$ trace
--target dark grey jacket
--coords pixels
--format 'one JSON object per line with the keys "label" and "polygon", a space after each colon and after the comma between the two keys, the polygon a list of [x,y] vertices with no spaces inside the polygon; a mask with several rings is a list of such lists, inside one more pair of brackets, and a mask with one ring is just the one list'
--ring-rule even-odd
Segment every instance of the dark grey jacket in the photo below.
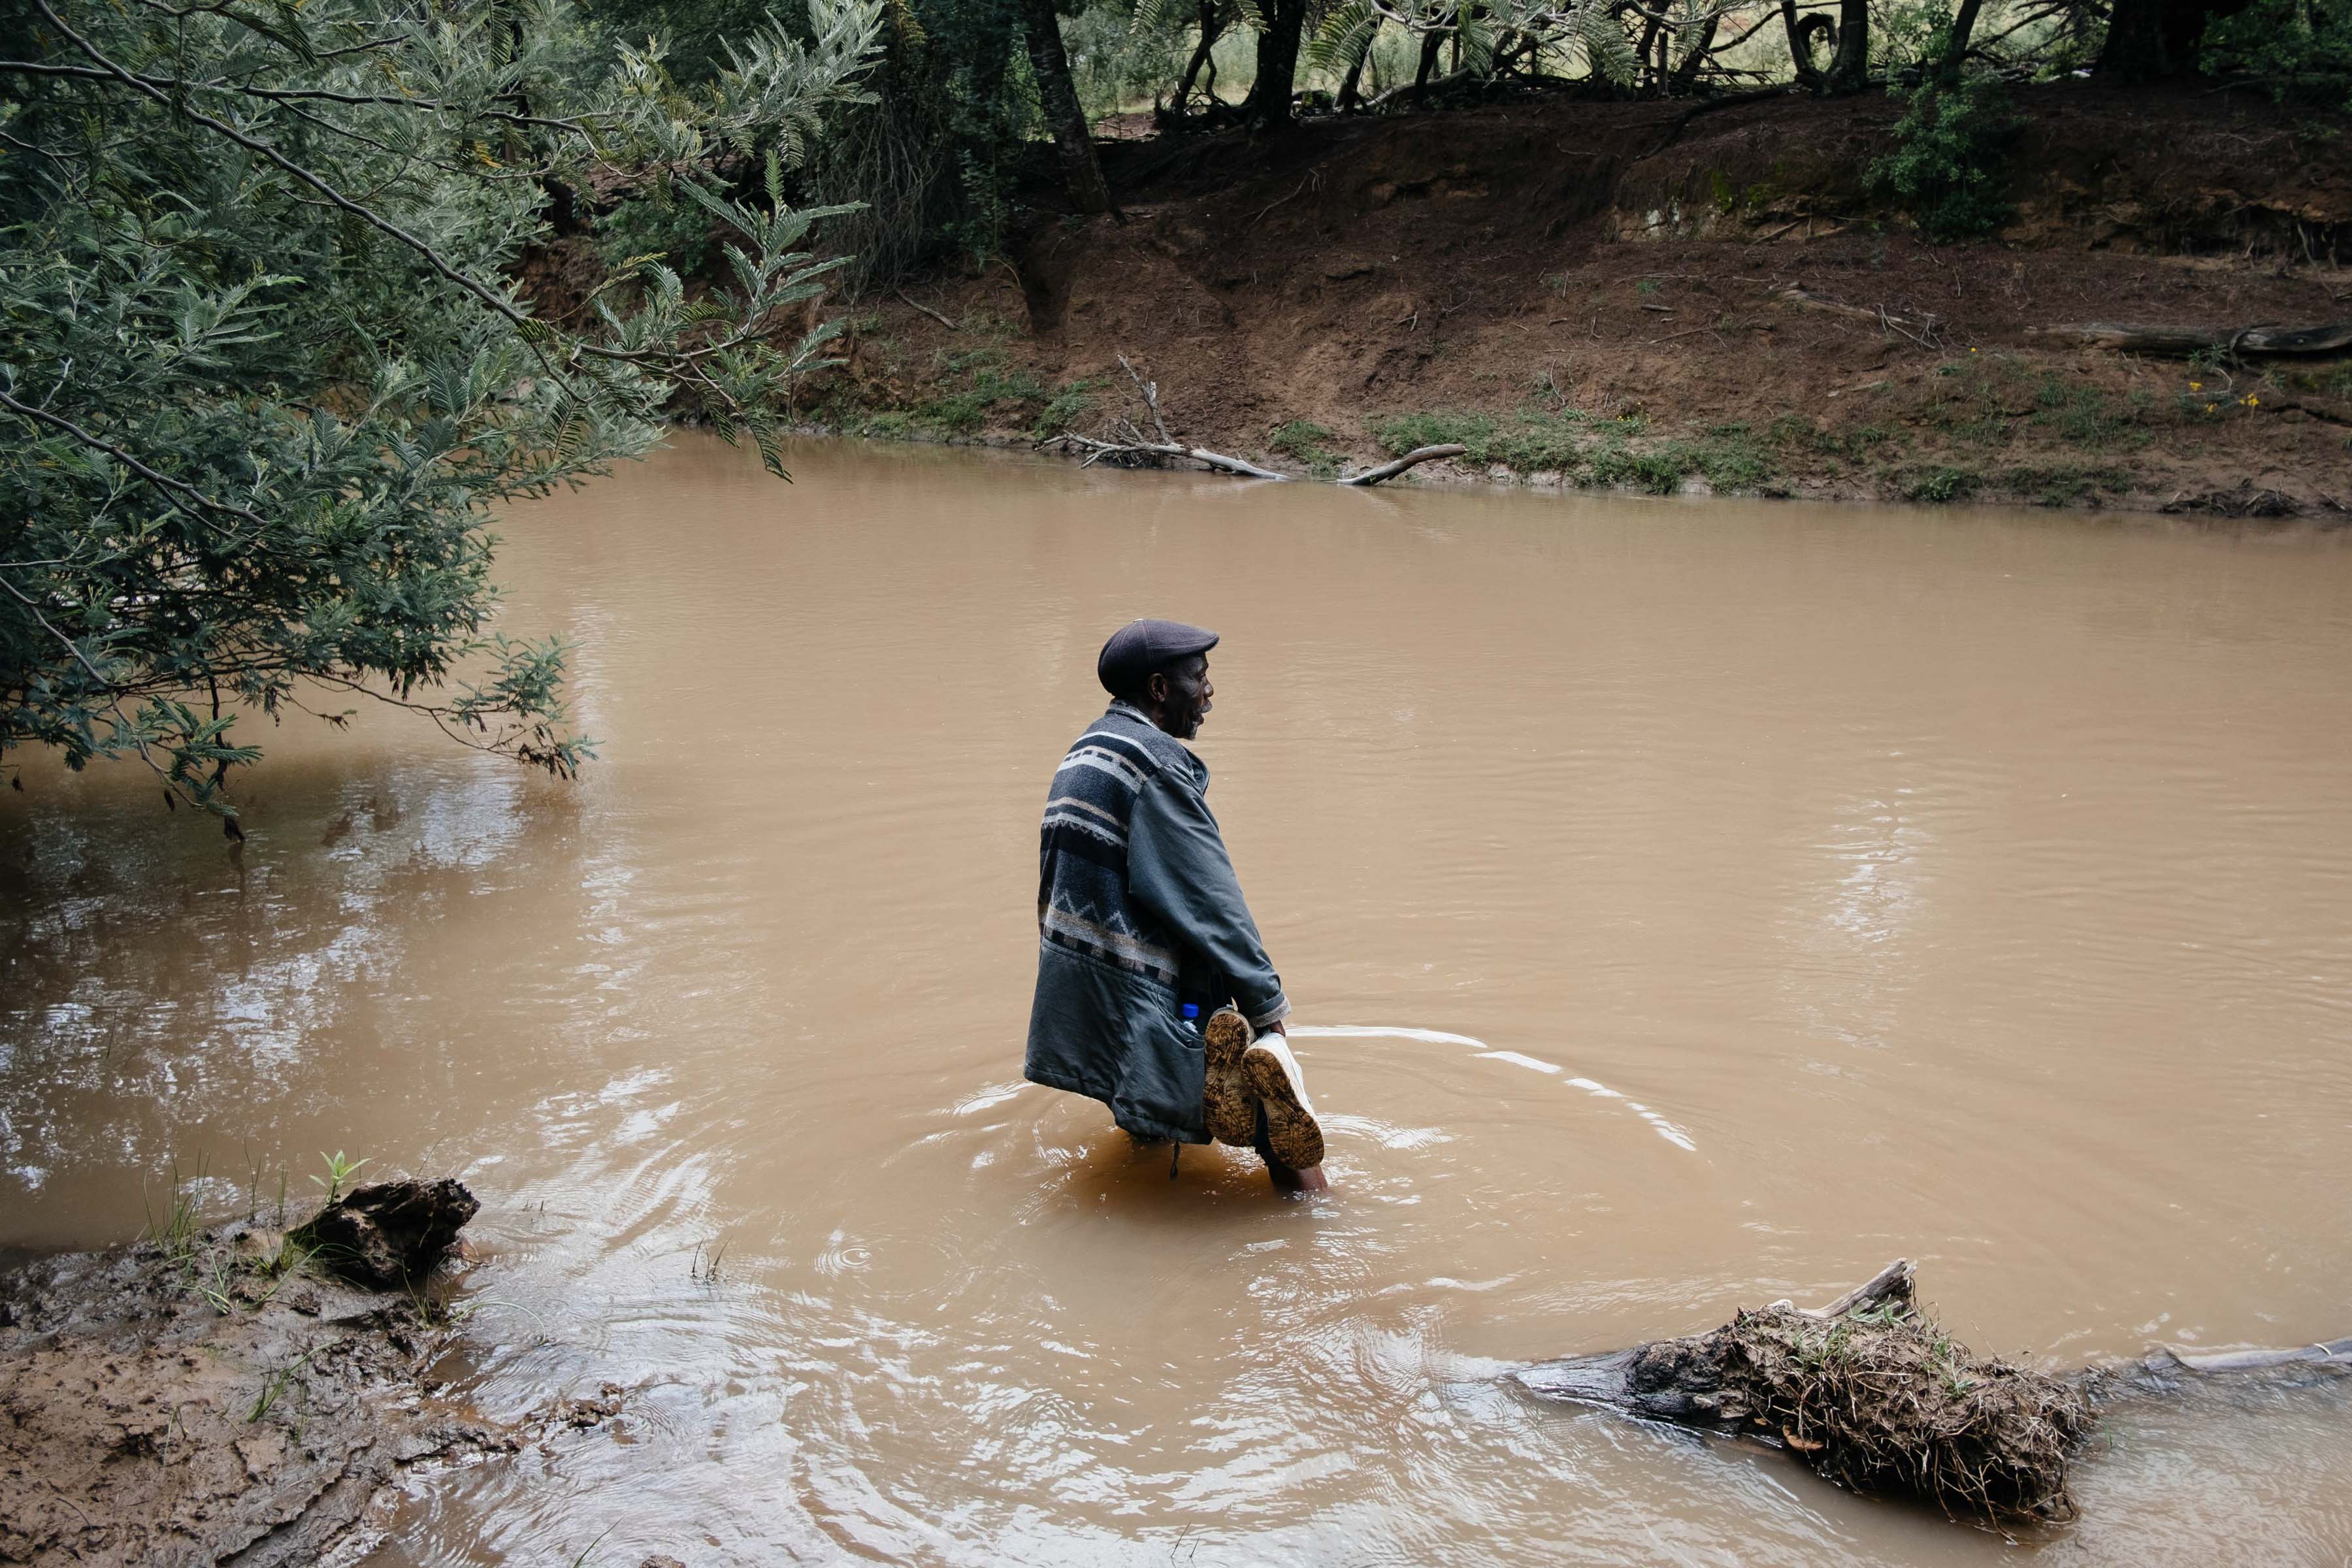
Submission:
{"label": "dark grey jacket", "polygon": [[1201,1105],[1203,1061],[1198,1022],[1187,1026],[1180,1012],[1188,1001],[1206,1014],[1230,1000],[1261,1028],[1286,1016],[1290,1008],[1252,919],[1204,795],[1210,774],[1204,763],[1132,706],[1118,700],[1067,752],[1051,786],[1042,825],[1039,969],[1028,1037],[1024,1074],[1030,1080],[1094,1097],[1108,1105],[1118,1125],[1143,1139],[1207,1142]]}

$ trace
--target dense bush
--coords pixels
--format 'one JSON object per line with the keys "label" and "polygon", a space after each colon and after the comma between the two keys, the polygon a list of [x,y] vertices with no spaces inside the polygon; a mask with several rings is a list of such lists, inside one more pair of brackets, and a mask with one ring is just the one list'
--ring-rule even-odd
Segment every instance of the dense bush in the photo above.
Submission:
{"label": "dense bush", "polygon": [[2009,155],[2021,126],[1999,79],[1975,76],[1951,87],[1929,82],[1908,91],[1905,111],[1893,129],[1894,151],[1874,163],[1870,172],[1871,184],[1900,204],[1929,238],[1945,241],[1978,237],[1998,230],[2011,216]]}

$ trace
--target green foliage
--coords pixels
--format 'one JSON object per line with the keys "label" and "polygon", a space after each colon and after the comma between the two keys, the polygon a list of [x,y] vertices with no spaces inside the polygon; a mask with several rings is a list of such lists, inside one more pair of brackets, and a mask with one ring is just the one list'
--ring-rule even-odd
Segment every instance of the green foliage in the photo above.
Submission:
{"label": "green foliage", "polygon": [[844,244],[859,254],[847,277],[854,289],[898,281],[941,252],[984,259],[999,256],[1013,214],[1015,184],[1025,147],[1044,123],[1024,46],[1024,33],[1019,0],[883,0],[882,56],[872,76],[873,101],[838,113],[810,160],[809,188],[825,203],[860,203],[862,210],[838,230]]}
{"label": "green foliage", "polygon": [[1276,426],[1268,435],[1266,443],[1268,451],[1292,456],[1309,465],[1328,465],[1336,459],[1324,444],[1335,438],[1332,430],[1312,422],[1294,419]]}
{"label": "green foliage", "polygon": [[1056,390],[1036,416],[1029,431],[1034,441],[1044,442],[1068,430],[1095,405],[1092,393],[1096,385],[1091,380],[1082,379],[1066,384]]}
{"label": "green foliage", "polygon": [[2352,98],[2352,6],[2336,0],[2254,0],[2234,15],[2213,18],[2205,31],[2202,68],[2213,76],[2245,75],[2258,81],[2281,101],[2297,101],[2342,111]]}
{"label": "green foliage", "polygon": [[682,277],[691,277],[700,272],[709,255],[712,226],[709,214],[695,202],[656,194],[625,198],[595,221],[595,242],[608,268],[623,271],[656,259]]}
{"label": "green foliage", "polygon": [[1181,16],[1171,26],[1147,2],[1133,13],[1117,5],[1098,5],[1081,9],[1062,25],[1064,40],[1080,101],[1090,116],[1110,113],[1167,93],[1180,78],[1191,50],[1196,5],[1168,8]]}
{"label": "green foliage", "polygon": [[2013,209],[2008,192],[2010,157],[2021,123],[2009,105],[2005,89],[1997,78],[1975,76],[1952,88],[1928,84],[1908,91],[1905,111],[1893,129],[1895,150],[1871,165],[1870,184],[1904,206],[1929,239],[1947,242],[1990,234],[2007,222]]}
{"label": "green foliage", "polygon": [[331,1205],[341,1196],[344,1187],[357,1172],[370,1163],[369,1159],[349,1160],[340,1150],[331,1154],[321,1152],[320,1157],[325,1165],[327,1173],[324,1177],[314,1175],[309,1179],[323,1190],[325,1203]]}
{"label": "green foliage", "polygon": [[2068,443],[2092,451],[2121,451],[2147,447],[2155,437],[2147,421],[2155,405],[2146,393],[2135,390],[2116,398],[2090,382],[2069,379],[2053,371],[2031,372],[2011,355],[1972,353],[1937,367],[1938,395],[1928,407],[1933,423],[1959,439],[1982,447],[2000,447],[2013,440],[2021,424],[2053,432]]}
{"label": "green foliage", "polygon": [[1043,405],[1051,395],[1042,383],[1025,368],[1006,368],[1002,350],[983,348],[941,357],[938,384],[943,389],[940,395],[918,406],[916,417],[937,432],[950,436],[968,436],[980,431],[987,416],[1003,405]]}
{"label": "green foliage", "polygon": [[1900,481],[1905,497],[1914,501],[1939,504],[1949,503],[1966,500],[1974,493],[1979,482],[1979,476],[1968,470],[1948,466],[1935,466],[1915,469],[1901,477]]}
{"label": "green foliage", "polygon": [[1570,482],[1604,487],[1633,487],[1661,494],[1674,493],[1693,474],[1727,491],[1755,491],[1768,488],[1780,468],[1770,451],[1745,425],[1719,425],[1698,436],[1643,442],[1645,422],[1636,415],[1600,420],[1575,409],[1548,410],[1530,406],[1505,419],[1473,412],[1423,412],[1374,422],[1373,438],[1392,457],[1426,445],[1458,443],[1466,447],[1466,460],[1482,465],[1500,465],[1521,474],[1557,473]]}
{"label": "green foliage", "polygon": [[2123,470],[2107,467],[2089,468],[2062,465],[2021,465],[2003,469],[1997,478],[2000,486],[2016,497],[2039,506],[2059,507],[2090,503],[2095,505],[2100,492],[2125,494],[2131,489],[2130,476]]}
{"label": "green foliage", "polygon": [[[389,0],[317,0],[268,9],[31,0],[41,19],[17,29],[0,75],[0,748],[55,747],[69,766],[132,754],[155,770],[166,795],[233,817],[226,782],[259,752],[240,738],[248,715],[305,711],[320,692],[361,694],[418,710],[457,739],[568,776],[589,752],[565,722],[562,645],[493,634],[491,509],[591,477],[646,448],[681,393],[730,439],[750,436],[776,468],[773,437],[795,378],[823,360],[830,327],[780,343],[764,326],[820,295],[830,269],[804,247],[824,209],[793,210],[782,198],[785,173],[827,109],[851,102],[878,25],[878,0],[816,0],[804,44],[775,24],[736,42],[706,88],[677,90],[652,53],[603,47],[560,1],[442,12]],[[625,265],[583,330],[561,330],[532,316],[511,273],[556,193],[659,182],[725,235],[722,289],[691,299],[673,265]],[[764,195],[748,201],[697,183],[721,154],[765,168]]]}

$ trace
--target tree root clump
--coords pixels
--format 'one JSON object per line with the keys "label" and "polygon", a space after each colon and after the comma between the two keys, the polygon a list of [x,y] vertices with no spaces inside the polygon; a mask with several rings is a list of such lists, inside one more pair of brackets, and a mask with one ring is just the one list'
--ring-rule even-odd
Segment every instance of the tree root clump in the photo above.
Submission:
{"label": "tree root clump", "polygon": [[[2095,1423],[2081,1381],[1971,1354],[1916,1307],[1913,1264],[1899,1258],[1823,1309],[1798,1309],[1786,1300],[1738,1314],[1732,1322],[1708,1332],[1536,1364],[1513,1374],[1530,1392],[1782,1446],[1823,1477],[1857,1492],[1911,1496],[1937,1504],[1950,1516],[2015,1521],[2071,1520],[2076,1512],[2068,1487],[2070,1459]],[[2330,1353],[2325,1346],[2273,1356],[2304,1360]]]}
{"label": "tree root clump", "polygon": [[1645,1346],[1630,1371],[1634,1390],[1715,1384],[1716,1418],[1774,1436],[1823,1477],[1858,1492],[1915,1494],[1953,1513],[2007,1520],[2063,1521],[2076,1514],[2068,1488],[2068,1458],[2092,1427],[2093,1413],[2074,1385],[2043,1373],[1974,1354],[1904,1302],[1886,1301],[1829,1319],[1781,1305],[1740,1313],[1731,1323],[1701,1337]]}

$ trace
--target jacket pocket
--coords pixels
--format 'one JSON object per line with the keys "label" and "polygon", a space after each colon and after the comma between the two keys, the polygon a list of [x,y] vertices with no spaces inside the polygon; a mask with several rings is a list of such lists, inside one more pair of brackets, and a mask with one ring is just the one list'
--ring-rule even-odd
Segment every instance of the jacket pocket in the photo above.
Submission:
{"label": "jacket pocket", "polygon": [[1171,994],[1154,995],[1136,1018],[1135,1041],[1128,1055],[1120,1098],[1112,1107],[1118,1123],[1143,1137],[1198,1142],[1207,1141],[1202,1104],[1206,1055],[1200,1037],[1176,1016],[1177,1005]]}
{"label": "jacket pocket", "polygon": [[1180,1003],[1172,991],[1144,977],[1044,943],[1027,1048],[1026,1075],[1031,1080],[1093,1096],[1107,1103],[1118,1125],[1143,1139],[1206,1142],[1200,1100],[1206,1067],[1202,1043],[1178,1017]]}

